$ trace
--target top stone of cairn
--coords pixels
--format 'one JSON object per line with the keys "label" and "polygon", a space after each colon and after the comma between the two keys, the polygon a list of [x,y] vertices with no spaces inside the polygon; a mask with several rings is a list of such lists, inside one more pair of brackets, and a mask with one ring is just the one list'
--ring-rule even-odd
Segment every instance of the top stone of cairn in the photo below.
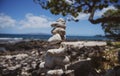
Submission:
{"label": "top stone of cairn", "polygon": [[51,26],[57,28],[57,27],[66,28],[65,22],[67,21],[63,20],[65,19],[59,18],[57,21],[52,23]]}

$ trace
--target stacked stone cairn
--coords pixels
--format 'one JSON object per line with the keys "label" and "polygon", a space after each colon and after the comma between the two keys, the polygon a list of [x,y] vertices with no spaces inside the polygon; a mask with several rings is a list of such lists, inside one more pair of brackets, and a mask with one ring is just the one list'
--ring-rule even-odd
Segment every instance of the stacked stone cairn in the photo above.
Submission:
{"label": "stacked stone cairn", "polygon": [[[70,61],[68,56],[66,56],[66,49],[63,47],[61,46],[57,49],[49,49],[46,54],[45,57],[45,62],[42,62],[40,65],[40,67],[47,68],[45,69],[46,71],[47,76],[62,76],[64,72],[64,69],[65,71],[64,65],[69,63]],[[51,25],[53,28],[53,30],[51,31],[53,35],[53,36],[48,39],[49,42],[56,44],[56,43],[60,43],[65,40],[65,29],[66,27],[64,19],[60,18],[57,20],[58,21],[52,23]]]}

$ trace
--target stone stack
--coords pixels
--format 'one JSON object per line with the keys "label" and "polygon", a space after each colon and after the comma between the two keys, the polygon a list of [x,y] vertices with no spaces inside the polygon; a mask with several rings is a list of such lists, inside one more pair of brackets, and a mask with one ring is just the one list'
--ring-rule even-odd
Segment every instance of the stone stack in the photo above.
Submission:
{"label": "stone stack", "polygon": [[[48,70],[46,71],[47,75],[48,76],[61,76],[63,73],[64,65],[69,63],[70,62],[69,58],[66,54],[66,48],[62,47],[61,45],[58,49],[49,49],[46,54],[45,57],[45,62],[41,63],[41,68],[44,64],[44,67]],[[60,18],[57,20],[58,21],[52,23],[51,25],[53,28],[54,29],[50,32],[54,35],[47,40],[50,42],[56,44],[56,43],[60,43],[65,40],[65,29],[66,27],[64,19]]]}
{"label": "stone stack", "polygon": [[65,24],[65,20],[61,18],[60,17],[57,21],[52,23],[51,26],[52,28],[53,26],[53,30],[50,32],[54,35],[48,39],[49,42],[53,42],[58,43],[64,40],[65,40],[65,32],[66,34],[65,30],[66,26]]}

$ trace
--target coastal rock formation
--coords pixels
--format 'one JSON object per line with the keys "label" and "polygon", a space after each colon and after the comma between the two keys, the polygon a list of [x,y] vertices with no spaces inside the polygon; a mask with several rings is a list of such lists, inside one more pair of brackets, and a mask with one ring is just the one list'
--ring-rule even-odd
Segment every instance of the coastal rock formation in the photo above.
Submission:
{"label": "coastal rock formation", "polygon": [[65,24],[65,20],[61,18],[60,17],[57,21],[52,23],[51,26],[52,28],[53,26],[53,30],[50,32],[54,35],[47,40],[50,42],[58,42],[58,43],[64,40],[65,40],[65,31],[66,25]]}

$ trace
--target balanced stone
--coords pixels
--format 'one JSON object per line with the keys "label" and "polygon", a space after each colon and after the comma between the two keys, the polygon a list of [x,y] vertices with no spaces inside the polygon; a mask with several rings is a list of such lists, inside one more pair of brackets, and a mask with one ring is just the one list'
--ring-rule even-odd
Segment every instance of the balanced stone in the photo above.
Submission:
{"label": "balanced stone", "polygon": [[68,63],[70,62],[70,61],[69,57],[66,56],[66,52],[65,48],[61,48],[57,49],[51,49],[47,51],[45,58],[45,66],[49,68],[54,68],[56,66],[63,66]]}
{"label": "balanced stone", "polygon": [[65,29],[58,27],[60,28],[56,28],[52,30],[52,31],[53,36],[54,34],[59,33],[61,35],[65,35]]}
{"label": "balanced stone", "polygon": [[64,56],[65,54],[65,48],[61,48],[57,49],[51,49],[47,51],[47,54],[54,56]]}
{"label": "balanced stone", "polygon": [[66,28],[65,21],[65,20],[61,18],[60,17],[57,21],[52,23],[51,25],[52,27],[56,27],[57,29],[57,27]]}
{"label": "balanced stone", "polygon": [[65,20],[61,18],[60,17],[57,21],[52,23],[51,25],[53,28],[54,29],[50,32],[54,35],[47,40],[50,42],[55,42],[55,40],[57,44],[58,43],[64,40],[65,40],[65,32],[66,34],[65,30],[66,26],[65,24]]}
{"label": "balanced stone", "polygon": [[55,43],[59,42],[58,43],[62,41],[62,39],[60,35],[61,34],[56,34],[54,35],[47,40],[50,42],[57,42]]}

